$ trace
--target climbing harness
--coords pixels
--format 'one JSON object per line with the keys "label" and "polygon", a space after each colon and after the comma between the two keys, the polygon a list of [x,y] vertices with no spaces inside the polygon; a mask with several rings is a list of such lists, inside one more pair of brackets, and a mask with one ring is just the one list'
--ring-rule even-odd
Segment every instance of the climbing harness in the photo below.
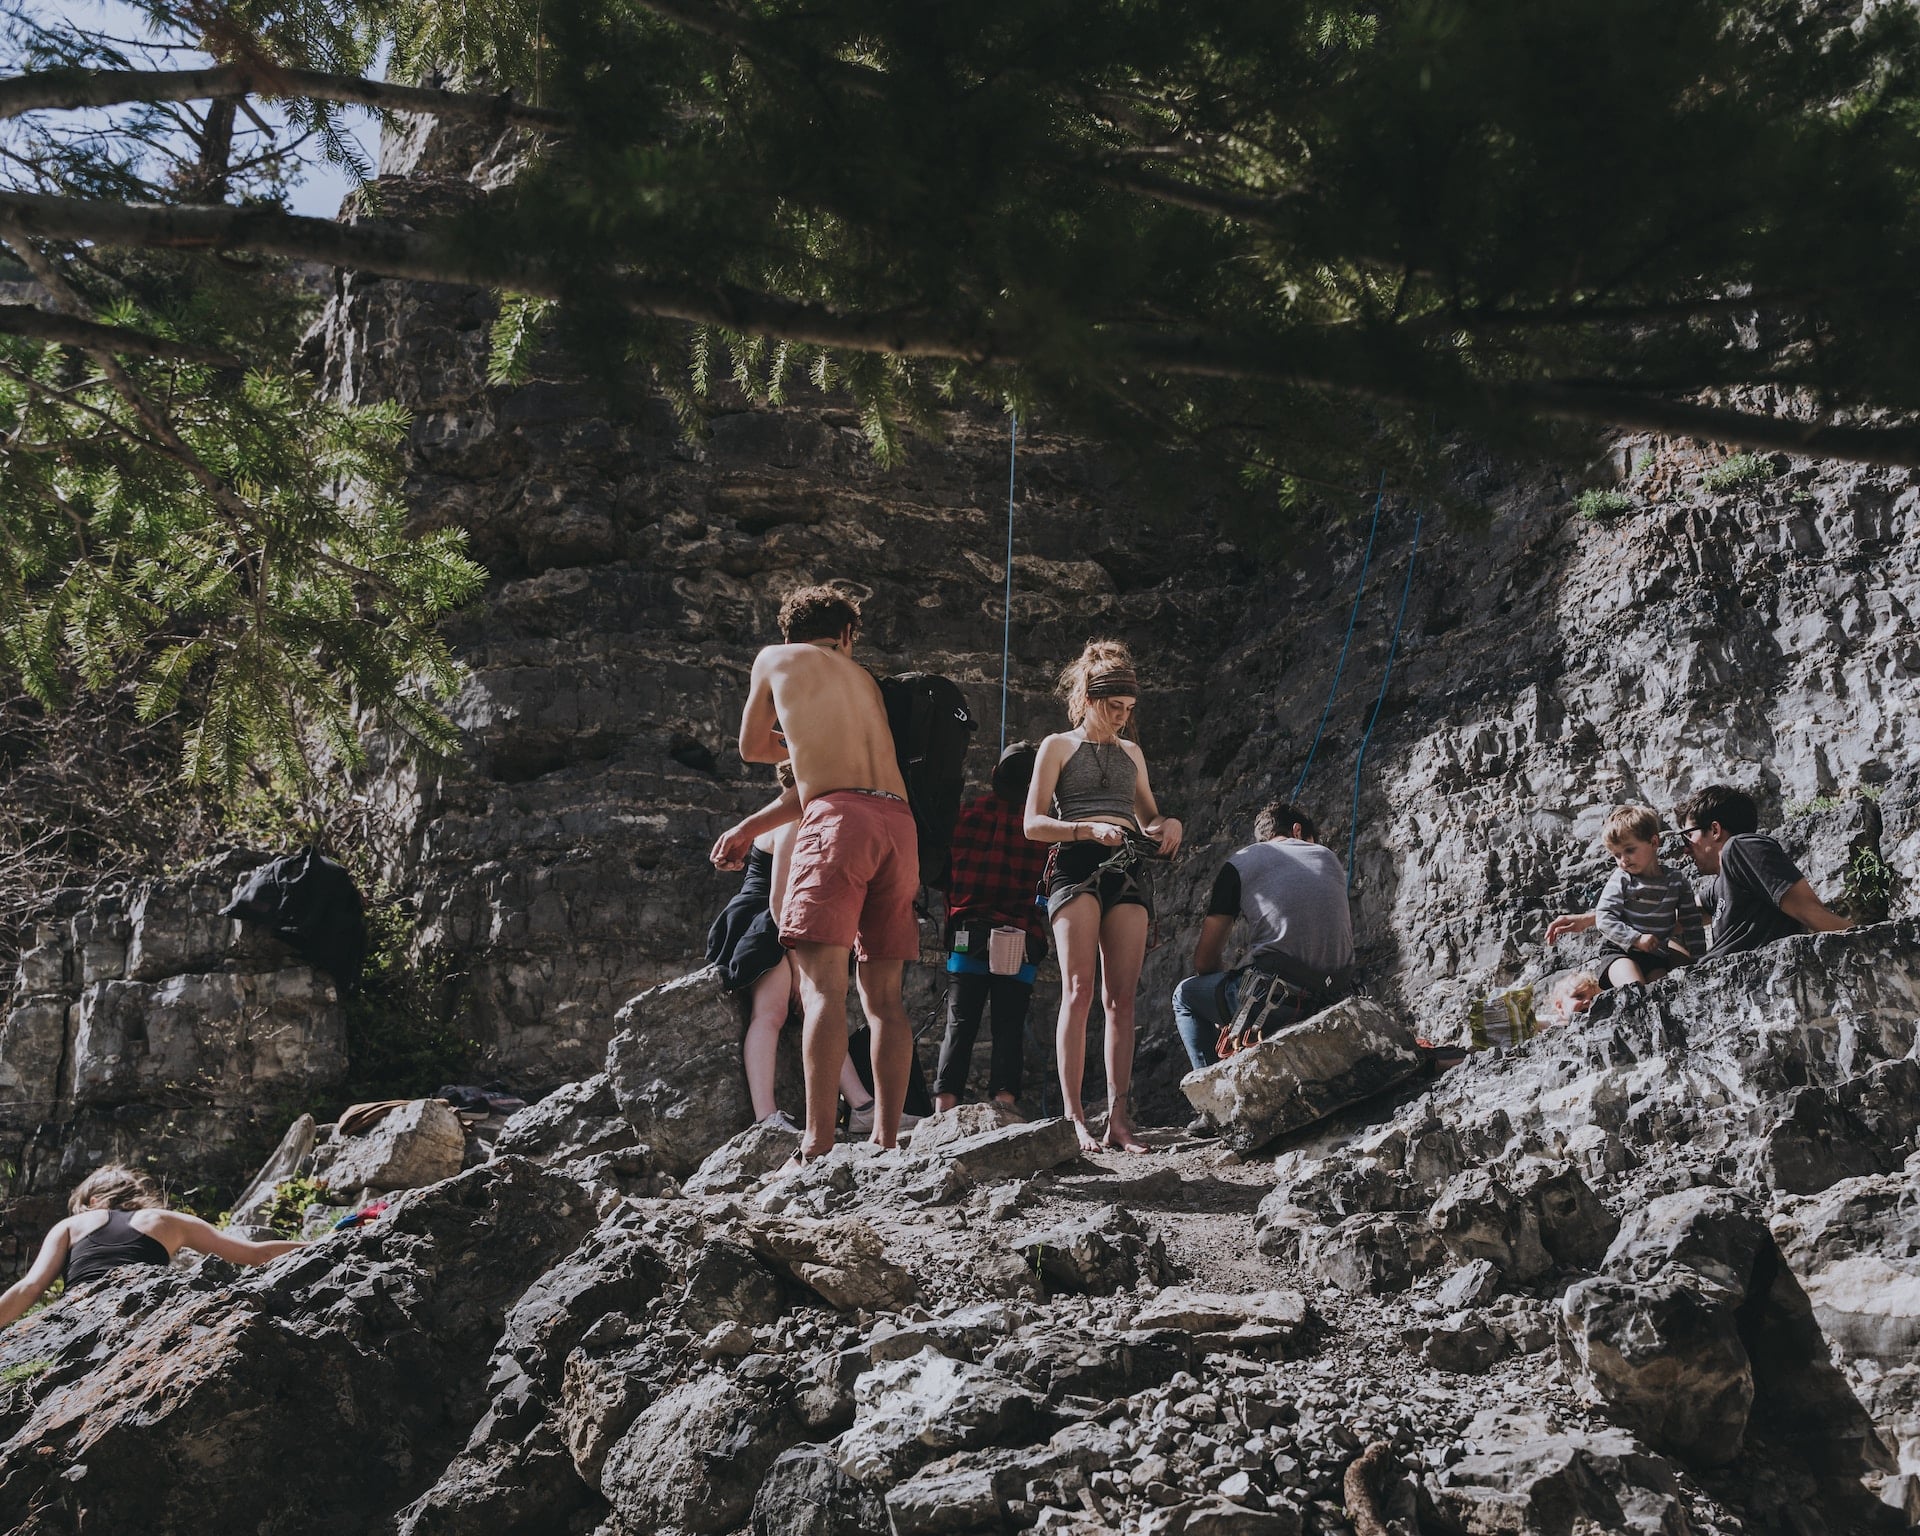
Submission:
{"label": "climbing harness", "polygon": [[[1156,842],[1137,832],[1127,831],[1125,840],[1081,880],[1047,896],[1049,918],[1079,896],[1098,893],[1102,879],[1115,873],[1123,877],[1119,895],[1150,896],[1144,877],[1147,862],[1165,860]],[[1157,911],[1149,899],[1145,904],[1149,913],[1148,953],[1158,948],[1162,942]],[[1060,848],[1067,845],[1056,844],[1050,852],[1041,883],[1043,888],[1050,888],[1055,872]]]}
{"label": "climbing harness", "polygon": [[1363,768],[1371,737],[1386,696],[1397,652],[1397,648],[1408,603],[1421,534],[1423,514],[1417,513],[1400,604],[1393,629],[1380,688],[1357,754],[1350,815],[1347,861],[1347,887],[1352,888],[1359,802]]}
{"label": "climbing harness", "polygon": [[1017,450],[1019,419],[1016,412],[1011,414],[1007,511],[1007,536],[1005,570],[1005,590],[1003,604],[1003,647],[1000,712],[1000,749],[1003,755],[1006,750],[1010,653],[1011,603],[1013,588],[1013,564]]}

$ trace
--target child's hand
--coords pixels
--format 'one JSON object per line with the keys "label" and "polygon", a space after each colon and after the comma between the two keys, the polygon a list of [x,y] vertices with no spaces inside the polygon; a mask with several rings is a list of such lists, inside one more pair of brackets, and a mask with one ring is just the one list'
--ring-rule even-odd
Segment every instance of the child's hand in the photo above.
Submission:
{"label": "child's hand", "polygon": [[1592,914],[1564,914],[1553,919],[1546,930],[1545,940],[1548,945],[1553,945],[1561,938],[1575,932],[1583,931],[1593,925]]}
{"label": "child's hand", "polygon": [[1644,934],[1637,937],[1632,945],[1633,949],[1649,953],[1661,951],[1665,946],[1664,940],[1652,935]]}

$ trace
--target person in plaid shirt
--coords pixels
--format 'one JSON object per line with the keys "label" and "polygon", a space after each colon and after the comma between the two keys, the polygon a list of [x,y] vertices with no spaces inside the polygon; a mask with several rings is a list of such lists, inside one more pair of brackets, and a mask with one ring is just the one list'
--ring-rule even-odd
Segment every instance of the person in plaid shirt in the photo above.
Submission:
{"label": "person in plaid shirt", "polygon": [[[1045,908],[1038,904],[1038,888],[1049,850],[1024,836],[1023,812],[1036,755],[1034,746],[1019,741],[1005,749],[993,774],[992,792],[968,802],[953,830],[948,888],[948,969],[947,1024],[939,1055],[935,1087],[937,1109],[951,1108],[964,1090],[982,1014],[991,1005],[991,1051],[988,1086],[993,1099],[1011,1107],[1022,1087],[1024,1035],[1038,959],[1046,952]],[[1017,928],[1027,936],[1024,960],[1014,974],[994,975],[989,962],[990,935],[995,928]]]}

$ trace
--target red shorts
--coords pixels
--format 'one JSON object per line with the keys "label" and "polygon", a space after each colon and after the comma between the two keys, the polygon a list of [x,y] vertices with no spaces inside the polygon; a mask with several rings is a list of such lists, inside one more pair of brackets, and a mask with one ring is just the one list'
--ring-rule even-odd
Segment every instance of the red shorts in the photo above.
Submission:
{"label": "red shorts", "polygon": [[917,959],[921,943],[913,906],[919,883],[917,827],[905,801],[844,790],[818,796],[806,806],[792,852],[780,934],[784,944],[813,943],[852,948],[861,961]]}

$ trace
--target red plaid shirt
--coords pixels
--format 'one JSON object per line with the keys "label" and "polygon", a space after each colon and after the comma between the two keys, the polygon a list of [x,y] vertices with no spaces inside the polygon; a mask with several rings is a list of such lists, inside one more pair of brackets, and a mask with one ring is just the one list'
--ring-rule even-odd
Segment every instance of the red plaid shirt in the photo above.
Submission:
{"label": "red plaid shirt", "polygon": [[1045,910],[1035,905],[1037,890],[1049,853],[1048,845],[1029,840],[1023,832],[1024,808],[1009,804],[989,793],[966,803],[958,817],[951,844],[952,863],[948,887],[948,916],[955,926],[972,921],[1023,927],[1033,936],[1046,938]]}

